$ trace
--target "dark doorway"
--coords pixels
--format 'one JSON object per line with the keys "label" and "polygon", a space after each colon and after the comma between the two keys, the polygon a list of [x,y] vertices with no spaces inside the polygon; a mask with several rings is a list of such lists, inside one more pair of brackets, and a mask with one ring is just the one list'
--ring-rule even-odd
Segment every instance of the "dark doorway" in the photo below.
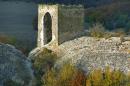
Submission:
{"label": "dark doorway", "polygon": [[44,20],[44,44],[48,44],[52,39],[52,22],[51,15],[47,12],[44,17],[43,22]]}

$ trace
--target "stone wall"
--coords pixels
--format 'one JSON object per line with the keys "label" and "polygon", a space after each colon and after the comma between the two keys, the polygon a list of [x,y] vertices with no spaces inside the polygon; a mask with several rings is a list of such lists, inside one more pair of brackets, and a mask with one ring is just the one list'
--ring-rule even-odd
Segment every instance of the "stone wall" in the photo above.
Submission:
{"label": "stone wall", "polygon": [[84,24],[84,7],[81,5],[67,5],[69,6],[63,5],[59,5],[59,11],[58,18],[59,16],[58,20],[59,24],[58,25],[58,29],[59,27],[58,32],[59,44],[60,44],[71,39],[72,39],[76,38],[79,34],[79,33],[83,32]]}
{"label": "stone wall", "polygon": [[[39,4],[38,13],[38,47],[48,46],[55,47],[66,41],[76,38],[83,32],[84,24],[84,7],[79,5],[79,6],[74,5],[72,6],[68,5],[70,6],[58,5],[47,5],[41,4],[40,6]],[[44,17],[46,13],[49,13],[52,19],[52,40],[47,44],[46,45],[45,41],[47,37],[45,37],[45,34],[48,34],[44,30],[48,28],[45,28],[44,21]]]}

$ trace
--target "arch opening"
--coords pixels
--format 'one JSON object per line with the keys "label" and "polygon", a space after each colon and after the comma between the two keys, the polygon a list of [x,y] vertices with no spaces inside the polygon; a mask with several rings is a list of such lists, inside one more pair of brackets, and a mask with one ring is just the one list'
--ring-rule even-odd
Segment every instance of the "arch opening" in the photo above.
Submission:
{"label": "arch opening", "polygon": [[43,23],[44,31],[44,44],[49,44],[47,43],[51,42],[52,38],[52,19],[50,13],[47,12],[44,16],[43,20],[44,24]]}

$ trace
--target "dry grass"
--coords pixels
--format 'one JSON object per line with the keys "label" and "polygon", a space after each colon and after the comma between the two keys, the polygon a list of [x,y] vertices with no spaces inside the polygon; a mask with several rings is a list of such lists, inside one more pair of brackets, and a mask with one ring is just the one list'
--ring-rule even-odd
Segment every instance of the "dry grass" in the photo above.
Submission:
{"label": "dry grass", "polygon": [[105,28],[100,24],[95,24],[94,26],[90,28],[90,35],[93,37],[101,38],[104,37]]}
{"label": "dry grass", "polygon": [[77,70],[74,66],[69,64],[65,64],[59,71],[52,69],[52,70],[47,72],[47,74],[43,77],[43,81],[45,86],[83,86],[83,85],[85,82],[85,76],[82,72]]}
{"label": "dry grass", "polygon": [[98,38],[106,38],[107,39],[111,37],[120,37],[120,38],[123,43],[124,39],[124,36],[126,36],[126,34],[123,29],[124,28],[118,28],[118,29],[111,32],[110,31],[106,31],[104,27],[99,23],[94,24],[96,25],[92,25],[94,26],[90,28],[90,36]]}
{"label": "dry grass", "polygon": [[111,71],[109,67],[106,68],[104,72],[101,69],[95,70],[88,75],[86,76],[85,77],[84,73],[79,70],[73,66],[69,64],[65,64],[60,70],[61,71],[59,71],[52,69],[52,70],[47,72],[43,78],[42,80],[44,84],[42,85],[49,86],[130,86],[130,76],[124,74],[123,72],[114,70],[115,71]]}
{"label": "dry grass", "polygon": [[105,29],[101,24],[97,23],[94,25],[92,25],[94,26],[90,28],[90,36],[98,38],[108,38],[112,37],[112,34],[110,32],[106,31],[105,30]]}
{"label": "dry grass", "polygon": [[113,71],[109,71],[111,70],[108,68],[106,68],[105,72],[103,72],[99,69],[100,70],[96,70],[90,73],[88,77],[87,75],[86,86],[130,86],[130,76],[125,75],[125,74],[120,71],[115,71],[117,70]]}

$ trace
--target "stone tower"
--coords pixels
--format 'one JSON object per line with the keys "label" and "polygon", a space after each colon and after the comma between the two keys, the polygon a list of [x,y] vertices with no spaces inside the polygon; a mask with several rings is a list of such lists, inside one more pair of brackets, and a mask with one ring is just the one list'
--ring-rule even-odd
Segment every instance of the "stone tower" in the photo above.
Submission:
{"label": "stone tower", "polygon": [[70,6],[62,5],[44,5],[42,4],[38,6],[38,47],[48,46],[52,47],[56,47],[62,43],[66,41],[71,40],[75,38],[79,35],[79,33],[83,31],[84,27],[84,7],[80,5],[68,5]]}

